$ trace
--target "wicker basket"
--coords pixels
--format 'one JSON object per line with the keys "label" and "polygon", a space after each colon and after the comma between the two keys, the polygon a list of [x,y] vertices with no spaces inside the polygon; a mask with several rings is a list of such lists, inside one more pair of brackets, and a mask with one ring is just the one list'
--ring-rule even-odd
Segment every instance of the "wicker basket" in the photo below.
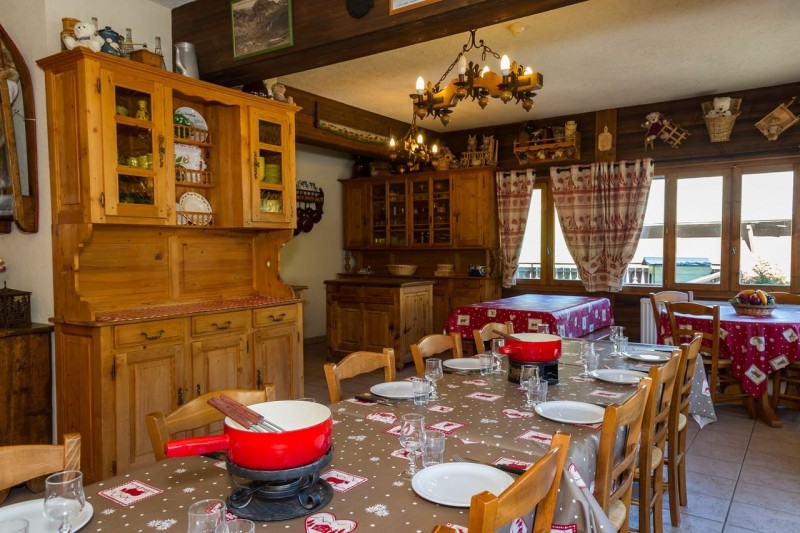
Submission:
{"label": "wicker basket", "polygon": [[387,268],[392,275],[399,276],[410,276],[414,274],[418,268],[417,265],[401,265],[387,265]]}
{"label": "wicker basket", "polygon": [[713,110],[713,106],[712,102],[703,102],[701,106],[710,138],[710,142],[722,142],[729,141],[734,124],[740,113],[740,109],[742,100],[734,98],[731,101],[730,109],[731,115],[722,117],[708,117],[708,113]]}
{"label": "wicker basket", "polygon": [[747,316],[770,316],[777,305],[774,304],[770,305],[755,305],[735,303],[731,303],[737,314]]}

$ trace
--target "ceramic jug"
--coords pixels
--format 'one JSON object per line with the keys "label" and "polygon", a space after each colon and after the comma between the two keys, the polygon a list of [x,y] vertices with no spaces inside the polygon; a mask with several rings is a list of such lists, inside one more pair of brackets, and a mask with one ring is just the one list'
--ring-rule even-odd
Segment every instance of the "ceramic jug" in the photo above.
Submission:
{"label": "ceramic jug", "polygon": [[195,48],[193,44],[188,42],[180,42],[174,44],[175,52],[175,71],[181,74],[194,78],[199,78],[199,72]]}

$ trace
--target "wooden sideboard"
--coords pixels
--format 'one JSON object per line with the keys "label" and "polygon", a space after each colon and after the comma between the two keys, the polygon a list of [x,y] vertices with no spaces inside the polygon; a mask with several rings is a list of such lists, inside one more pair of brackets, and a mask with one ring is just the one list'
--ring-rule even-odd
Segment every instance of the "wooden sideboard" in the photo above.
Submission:
{"label": "wooden sideboard", "polygon": [[291,239],[296,217],[294,117],[299,108],[78,47],[40,60],[46,81],[53,226],[56,411],[59,434],[72,431],[82,434],[82,469],[88,483],[125,472],[129,466],[153,460],[143,417],[153,411],[167,412],[202,393],[225,388],[256,388],[274,382],[279,400],[303,395],[302,306],[294,291],[280,279],[280,249]]}
{"label": "wooden sideboard", "polygon": [[327,327],[327,344],[330,354],[341,357],[358,350],[380,352],[385,348],[394,348],[397,368],[402,368],[406,362],[411,361],[410,346],[426,335],[432,333],[433,282],[429,280],[417,280],[394,278],[342,278],[326,281]]}

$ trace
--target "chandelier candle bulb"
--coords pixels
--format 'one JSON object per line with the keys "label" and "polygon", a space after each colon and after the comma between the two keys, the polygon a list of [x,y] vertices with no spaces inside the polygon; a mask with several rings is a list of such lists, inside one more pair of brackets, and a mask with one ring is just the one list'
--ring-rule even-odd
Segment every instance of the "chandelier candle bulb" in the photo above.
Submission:
{"label": "chandelier candle bulb", "polygon": [[422,76],[419,76],[416,81],[416,90],[418,95],[422,95],[424,91],[424,80]]}
{"label": "chandelier candle bulb", "polygon": [[500,65],[500,69],[503,76],[507,76],[509,74],[510,70],[510,61],[507,55],[503,55],[501,59]]}
{"label": "chandelier candle bulb", "polygon": [[466,58],[463,54],[459,59],[458,66],[458,73],[461,77],[462,76],[466,73],[467,67],[467,62]]}

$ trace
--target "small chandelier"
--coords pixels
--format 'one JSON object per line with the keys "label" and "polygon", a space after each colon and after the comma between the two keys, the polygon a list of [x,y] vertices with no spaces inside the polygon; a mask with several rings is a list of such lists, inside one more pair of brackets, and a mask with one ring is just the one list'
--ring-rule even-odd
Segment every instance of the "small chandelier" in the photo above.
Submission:
{"label": "small chandelier", "polygon": [[390,138],[388,148],[391,161],[405,161],[405,163],[410,169],[414,169],[417,165],[422,166],[438,155],[438,146],[434,143],[429,150],[421,130],[417,128],[416,121],[417,115],[412,112],[411,126],[404,136],[397,142],[393,136]]}
{"label": "small chandelier", "polygon": [[[469,39],[453,62],[434,86],[430,81],[426,85],[421,75],[416,81],[416,94],[411,94],[415,115],[422,119],[428,116],[438,117],[445,126],[449,123],[452,110],[460,101],[468,97],[477,100],[482,109],[489,103],[489,97],[498,98],[506,104],[514,98],[528,112],[533,106],[534,90],[542,89],[543,76],[529,67],[524,67],[495,52],[481,40],[476,42],[476,30],[472,29]],[[494,73],[489,68],[467,60],[464,54],[474,48],[481,49],[481,61],[485,61],[488,54],[500,60],[500,75]],[[457,67],[458,77],[442,88],[441,86],[452,70]]]}

